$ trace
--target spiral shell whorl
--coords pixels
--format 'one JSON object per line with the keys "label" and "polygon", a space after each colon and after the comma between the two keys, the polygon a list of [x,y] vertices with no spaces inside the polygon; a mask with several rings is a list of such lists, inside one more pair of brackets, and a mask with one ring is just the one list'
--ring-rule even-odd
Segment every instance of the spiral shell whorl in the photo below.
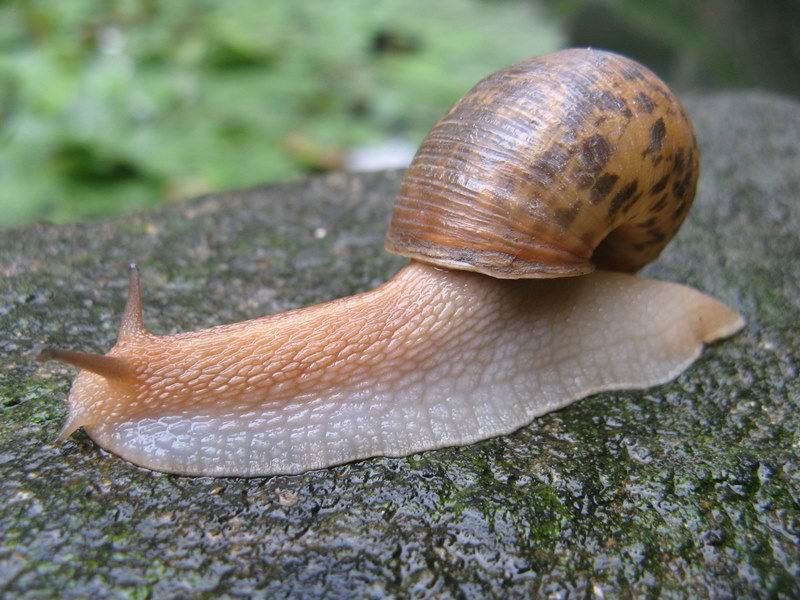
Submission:
{"label": "spiral shell whorl", "polygon": [[629,59],[603,51],[571,49],[524,61],[483,79],[436,124],[419,148],[399,191],[386,241],[386,250],[438,265],[481,272],[503,278],[529,278],[579,275],[600,268],[634,271],[656,258],[681,225],[693,200],[698,174],[698,152],[692,126],[674,95],[653,73]]}

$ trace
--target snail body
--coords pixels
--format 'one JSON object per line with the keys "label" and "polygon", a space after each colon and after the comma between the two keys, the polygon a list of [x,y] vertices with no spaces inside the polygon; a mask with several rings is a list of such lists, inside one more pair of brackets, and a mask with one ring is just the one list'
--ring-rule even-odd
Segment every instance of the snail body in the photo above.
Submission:
{"label": "snail body", "polygon": [[141,466],[181,474],[249,476],[301,472],[377,455],[398,456],[445,446],[460,445],[514,431],[537,416],[602,390],[647,387],[673,379],[698,356],[703,343],[732,334],[744,323],[729,307],[690,288],[612,271],[634,271],[657,256],[685,218],[697,180],[698,155],[692,128],[676,99],[652,73],[628,59],[595,50],[569,50],[519,63],[480,82],[436,125],[421,146],[401,186],[387,236],[386,249],[413,258],[408,266],[375,290],[312,307],[192,333],[156,337],[143,326],[138,271],[132,268],[129,296],[116,346],[104,356],[52,349],[43,354],[81,367],[69,395],[70,408],[62,439],[82,426],[98,444]]}

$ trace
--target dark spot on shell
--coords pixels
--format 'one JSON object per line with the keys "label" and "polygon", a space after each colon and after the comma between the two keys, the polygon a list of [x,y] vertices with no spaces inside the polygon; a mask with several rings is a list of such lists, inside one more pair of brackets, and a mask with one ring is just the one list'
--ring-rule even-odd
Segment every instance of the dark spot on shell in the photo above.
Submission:
{"label": "dark spot on shell", "polygon": [[607,119],[607,117],[605,116],[601,116],[597,118],[594,123],[595,126],[599,126],[603,124]]}
{"label": "dark spot on shell", "polygon": [[611,219],[627,201],[635,194],[638,187],[638,180],[633,180],[616,194],[609,205],[608,215]]}
{"label": "dark spot on shell", "polygon": [[599,134],[594,134],[585,140],[581,147],[581,152],[580,156],[583,169],[590,173],[598,173],[605,167],[609,160],[612,150],[611,146],[605,137]]}
{"label": "dark spot on shell", "polygon": [[622,209],[624,213],[627,213],[636,203],[642,196],[642,192],[639,192],[633,196],[626,204]]}
{"label": "dark spot on shell", "polygon": [[688,170],[682,179],[678,181],[673,184],[673,192],[677,198],[681,200],[685,200],[688,193],[693,173],[692,170]]}
{"label": "dark spot on shell", "polygon": [[648,96],[643,92],[639,92],[636,99],[636,103],[639,109],[647,114],[651,114],[656,107],[656,105],[649,96]]}
{"label": "dark spot on shell", "polygon": [[619,97],[606,90],[602,90],[598,91],[592,91],[590,98],[594,106],[602,111],[619,110],[620,107],[619,102]]}
{"label": "dark spot on shell", "polygon": [[573,152],[572,145],[575,144],[579,136],[580,131],[578,127],[573,125],[564,128],[564,133],[561,138],[561,144],[570,147],[570,151]]}
{"label": "dark spot on shell", "polygon": [[629,119],[633,114],[627,106],[626,100],[620,96],[611,93],[605,90],[591,93],[591,101],[594,107],[604,112],[613,111],[617,112]]}
{"label": "dark spot on shell", "polygon": [[596,180],[590,192],[590,201],[595,205],[599,204],[611,191],[619,178],[619,176],[615,174],[605,173]]}
{"label": "dark spot on shell", "polygon": [[660,243],[664,241],[666,237],[664,233],[657,229],[653,229],[648,231],[648,235],[650,243]]}
{"label": "dark spot on shell", "polygon": [[571,109],[567,110],[563,117],[563,125],[568,127],[571,126],[577,128],[584,127],[585,122],[592,114],[596,108],[595,104],[592,101],[592,97],[583,97],[575,102]]}
{"label": "dark spot on shell", "polygon": [[568,208],[558,208],[555,212],[555,221],[564,228],[567,228],[573,222],[580,212],[580,202],[575,202]]}
{"label": "dark spot on shell", "polygon": [[579,189],[585,189],[592,185],[593,179],[592,175],[588,173],[584,172],[577,173],[577,182]]}
{"label": "dark spot on shell", "polygon": [[651,127],[650,132],[650,142],[648,148],[642,153],[642,157],[648,154],[655,154],[661,150],[666,133],[666,127],[663,118],[659,118]]}
{"label": "dark spot on shell", "polygon": [[651,213],[655,213],[659,212],[665,208],[667,204],[668,194],[664,194],[655,205],[651,208]]}
{"label": "dark spot on shell", "polygon": [[683,173],[685,166],[684,154],[682,150],[677,150],[673,157],[674,165],[674,172],[679,175]]}
{"label": "dark spot on shell", "polygon": [[671,216],[672,220],[677,220],[682,214],[687,207],[688,206],[686,202],[682,200]]}
{"label": "dark spot on shell", "polygon": [[653,185],[649,191],[650,195],[655,195],[661,192],[665,189],[669,179],[670,175],[671,174],[667,173]]}
{"label": "dark spot on shell", "polygon": [[639,225],[640,228],[647,229],[652,227],[659,221],[658,217],[654,216],[640,224]]}
{"label": "dark spot on shell", "polygon": [[540,158],[533,163],[531,174],[534,180],[545,188],[549,188],[553,183],[555,176],[563,170],[574,151],[559,145],[555,145],[544,152]]}
{"label": "dark spot on shell", "polygon": [[633,246],[634,250],[638,251],[639,252],[643,251],[647,246],[647,244],[639,243],[640,244],[636,244]]}

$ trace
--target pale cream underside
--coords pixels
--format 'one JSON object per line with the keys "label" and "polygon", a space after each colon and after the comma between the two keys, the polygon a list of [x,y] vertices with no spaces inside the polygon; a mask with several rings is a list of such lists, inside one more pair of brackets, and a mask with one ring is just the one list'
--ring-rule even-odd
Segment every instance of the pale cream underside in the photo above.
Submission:
{"label": "pale cream underside", "polygon": [[[702,344],[734,333],[744,325],[739,315],[718,301],[685,286],[603,271],[576,278],[514,282],[493,280],[479,274],[447,272],[413,262],[385,286],[358,296],[317,307],[199,333],[155,339],[154,361],[164,364],[141,375],[149,388],[115,398],[115,387],[98,376],[82,370],[71,391],[70,427],[83,425],[96,443],[132,462],[155,470],[196,475],[250,476],[301,472],[374,456],[401,456],[425,450],[466,444],[517,430],[536,417],[603,390],[643,388],[672,380],[699,356]],[[325,347],[334,348],[334,361],[307,355]],[[215,371],[211,351],[221,352],[230,359]],[[183,362],[192,375],[177,376],[169,366]],[[266,346],[278,340],[282,346],[263,358]],[[212,349],[217,335],[228,346]],[[241,380],[248,375],[256,378],[250,384]],[[264,362],[261,372],[253,357]]]}

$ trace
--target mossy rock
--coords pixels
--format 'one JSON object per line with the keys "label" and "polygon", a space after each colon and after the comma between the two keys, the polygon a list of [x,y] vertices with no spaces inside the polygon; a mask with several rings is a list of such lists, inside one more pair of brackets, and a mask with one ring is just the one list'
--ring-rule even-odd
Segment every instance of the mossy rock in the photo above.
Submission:
{"label": "mossy rock", "polygon": [[800,292],[800,103],[760,94],[730,94],[689,98],[704,157],[699,195],[687,224],[647,275],[688,283],[739,308],[749,323],[741,334],[706,349],[701,359],[675,382],[645,391],[598,394],[538,420],[514,434],[472,445],[393,459],[377,458],[302,475],[247,479],[188,478],[145,471],[99,449],[81,432],[60,446],[52,444],[66,411],[65,399],[73,373],[68,367],[33,362],[34,349],[43,342],[90,351],[105,351],[113,344],[125,294],[128,261],[141,264],[148,326],[157,334],[196,329],[308,304],[375,287],[405,262],[382,252],[382,237],[400,174],[340,175],[210,196],[103,223],[6,231],[0,239],[0,343],[6,357],[0,374],[0,591],[12,597],[179,597],[188,596],[325,597],[694,596],[799,596],[800,592]]}

